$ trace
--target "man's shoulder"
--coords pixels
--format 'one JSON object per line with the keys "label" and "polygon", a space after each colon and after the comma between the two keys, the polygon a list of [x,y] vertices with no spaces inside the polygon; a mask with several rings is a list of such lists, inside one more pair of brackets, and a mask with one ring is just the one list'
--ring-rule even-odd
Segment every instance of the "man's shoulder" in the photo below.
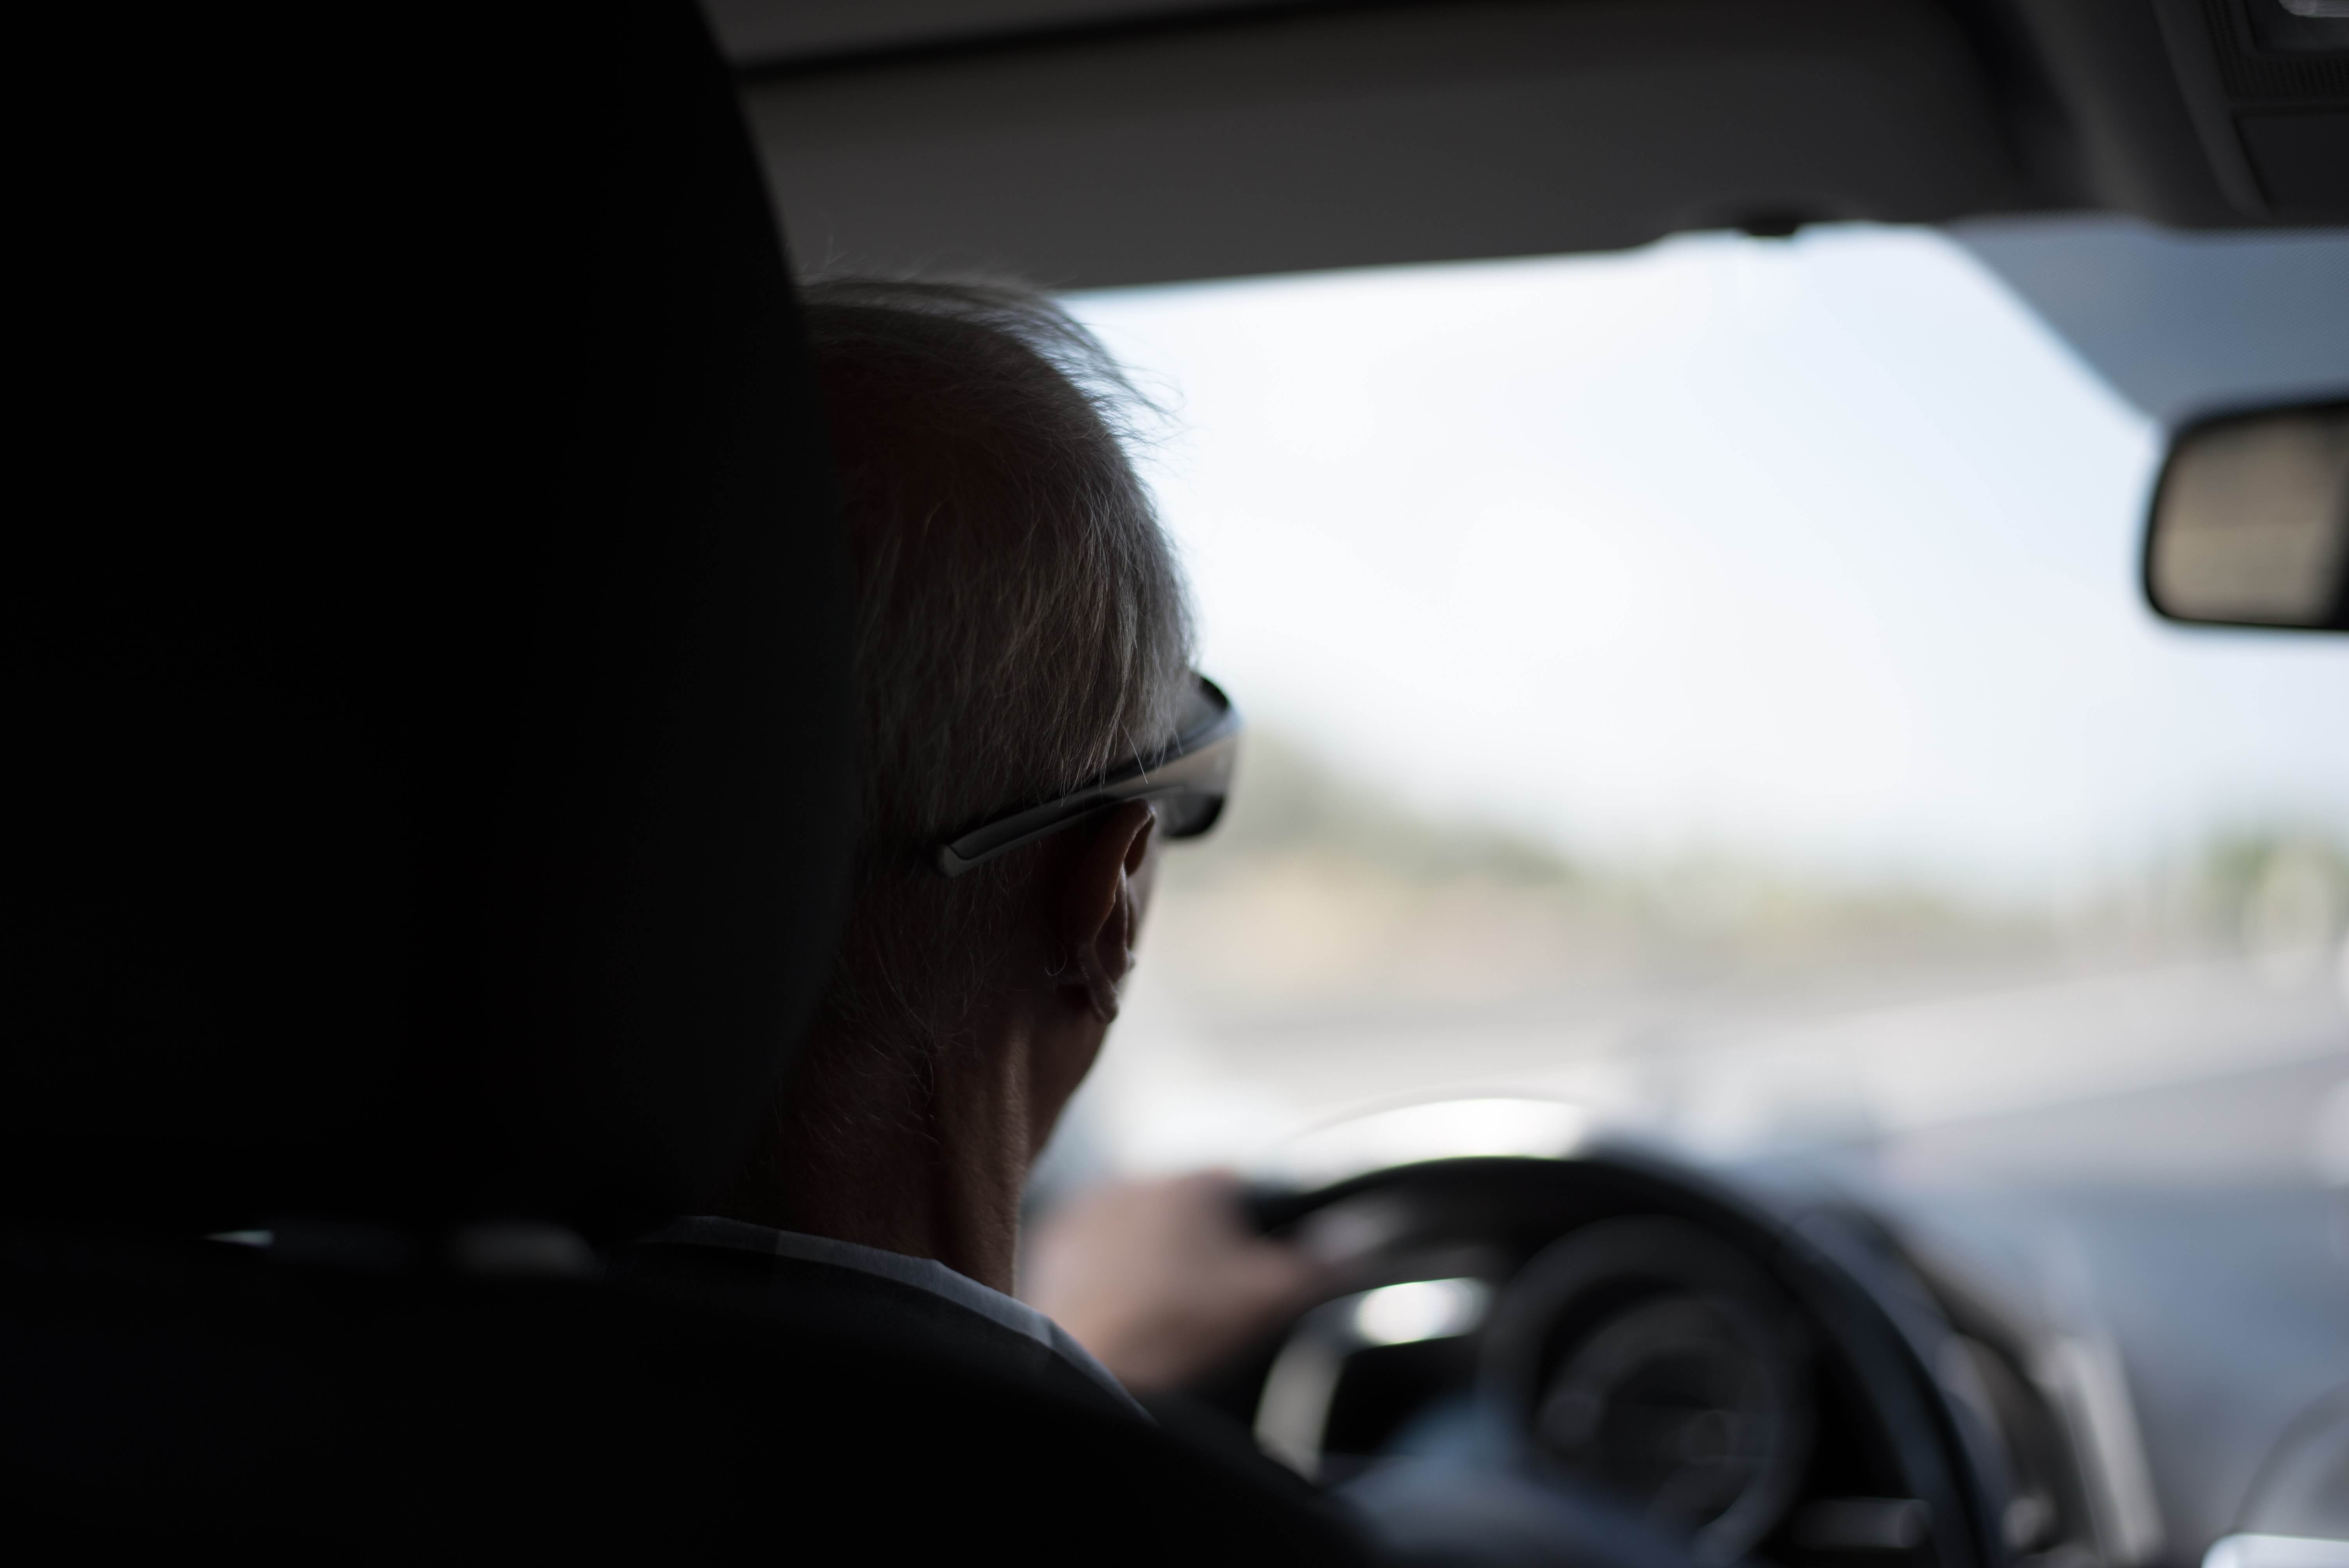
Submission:
{"label": "man's shoulder", "polygon": [[988,1380],[1011,1381],[1063,1399],[1131,1414],[1130,1407],[1040,1340],[932,1289],[836,1262],[690,1241],[652,1240],[620,1248],[612,1259],[613,1278],[620,1284],[720,1310],[756,1315],[798,1342],[810,1355],[876,1356],[892,1361],[927,1360]]}
{"label": "man's shoulder", "polygon": [[1370,1556],[1358,1525],[1292,1475],[1247,1449],[1244,1433],[1202,1442],[1180,1410],[1143,1416],[1038,1340],[918,1285],[832,1262],[703,1243],[647,1241],[619,1249],[613,1258],[613,1284],[730,1318],[778,1332],[752,1354],[755,1378],[782,1377],[792,1397],[786,1418],[852,1449],[878,1420],[906,1423],[926,1452],[957,1456],[942,1484],[972,1503],[1012,1472],[1060,1478],[1046,1530],[1063,1526],[1177,1561],[1196,1560],[1202,1545],[1232,1561],[1362,1563]]}

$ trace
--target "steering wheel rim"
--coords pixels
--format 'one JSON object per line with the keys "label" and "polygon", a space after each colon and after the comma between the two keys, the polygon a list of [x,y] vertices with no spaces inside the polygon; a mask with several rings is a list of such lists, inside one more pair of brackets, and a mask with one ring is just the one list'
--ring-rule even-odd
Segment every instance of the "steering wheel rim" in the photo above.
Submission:
{"label": "steering wheel rim", "polygon": [[[1495,1243],[1496,1225],[1478,1225],[1479,1201],[1514,1193],[1516,1211],[1547,1209],[1565,1220],[1542,1245],[1606,1219],[1642,1215],[1693,1226],[1731,1249],[1790,1305],[1826,1364],[1858,1392],[1884,1461],[1927,1512],[1918,1561],[1938,1568],[2004,1568],[2010,1555],[2000,1528],[2010,1486],[1996,1435],[1941,1375],[1952,1361],[1953,1329],[1881,1229],[1852,1211],[1822,1206],[1787,1213],[1774,1212],[1712,1178],[1641,1150],[1614,1148],[1553,1159],[1516,1156],[1433,1160],[1386,1167],[1310,1191],[1259,1187],[1250,1197],[1257,1222],[1268,1233],[1314,1240],[1338,1228],[1380,1233],[1357,1261],[1361,1273],[1350,1290],[1383,1282],[1412,1255]],[[1495,1322],[1508,1315],[1507,1295],[1538,1251],[1519,1237]]]}

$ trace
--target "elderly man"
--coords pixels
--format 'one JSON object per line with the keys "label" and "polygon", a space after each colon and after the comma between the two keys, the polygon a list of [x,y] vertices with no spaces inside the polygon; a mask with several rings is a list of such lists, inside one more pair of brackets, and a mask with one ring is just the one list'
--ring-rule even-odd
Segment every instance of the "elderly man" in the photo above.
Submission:
{"label": "elderly man", "polygon": [[864,801],[855,900],[826,1001],[762,1140],[715,1214],[682,1221],[636,1251],[635,1273],[686,1289],[759,1292],[787,1311],[919,1340],[933,1349],[1132,1409],[1128,1387],[1174,1383],[1301,1300],[1314,1272],[1295,1252],[1245,1232],[1225,1185],[1208,1177],[1129,1190],[1098,1205],[1043,1259],[1039,1293],[1067,1326],[1010,1296],[1026,1174],[1115,1019],[1164,839],[1206,830],[1219,807],[1237,725],[1220,694],[1193,673],[1185,591],[1172,552],[1121,444],[1132,391],[1092,339],[1048,301],[1004,288],[838,280],[806,289],[806,316],[825,398],[856,579]]}

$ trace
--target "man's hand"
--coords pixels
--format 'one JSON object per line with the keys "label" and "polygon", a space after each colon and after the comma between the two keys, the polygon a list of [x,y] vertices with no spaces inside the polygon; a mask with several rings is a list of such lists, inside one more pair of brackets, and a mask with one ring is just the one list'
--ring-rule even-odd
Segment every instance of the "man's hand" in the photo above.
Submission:
{"label": "man's hand", "polygon": [[1237,1181],[1226,1173],[1211,1172],[1113,1186],[1079,1200],[1046,1221],[1030,1239],[1023,1295],[1092,1353],[1119,1380],[1138,1392],[1172,1387],[1210,1367],[1283,1316],[1305,1306],[1325,1277],[1325,1268],[1291,1245],[1266,1239],[1246,1228]]}

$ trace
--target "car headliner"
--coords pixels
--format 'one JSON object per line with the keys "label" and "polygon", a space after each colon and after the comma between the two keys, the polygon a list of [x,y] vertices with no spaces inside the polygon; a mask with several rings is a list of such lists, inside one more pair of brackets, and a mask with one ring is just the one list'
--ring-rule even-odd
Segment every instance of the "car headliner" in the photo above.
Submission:
{"label": "car headliner", "polygon": [[1105,286],[1313,269],[1616,248],[1699,227],[1775,232],[1816,221],[1940,222],[1997,213],[2105,209],[2186,228],[2251,228],[2349,222],[2349,22],[2302,21],[2272,0],[1481,0],[1225,4],[1175,0],[707,0],[707,10],[737,69],[775,192],[803,265],[993,268],[1060,287]]}

